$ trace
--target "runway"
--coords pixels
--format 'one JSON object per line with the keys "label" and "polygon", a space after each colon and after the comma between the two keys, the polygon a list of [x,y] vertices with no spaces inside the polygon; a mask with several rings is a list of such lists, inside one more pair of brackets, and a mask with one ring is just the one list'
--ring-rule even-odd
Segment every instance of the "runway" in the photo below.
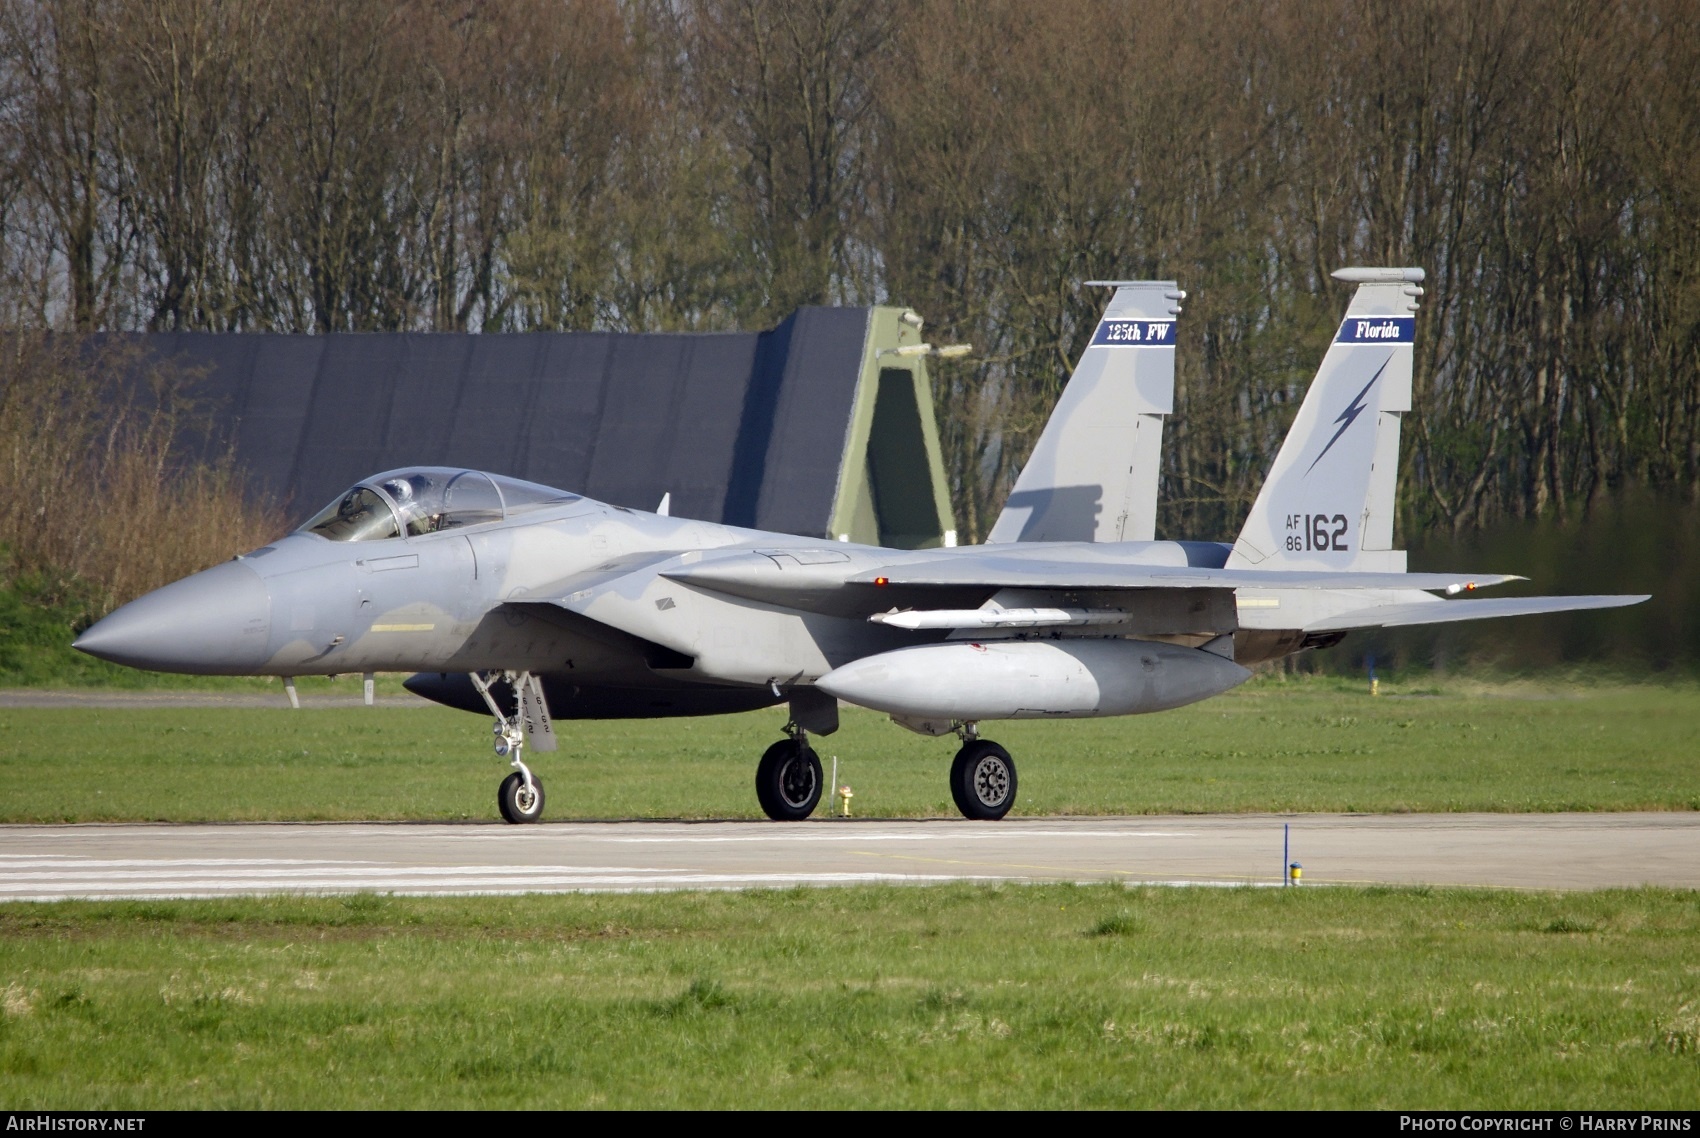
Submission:
{"label": "runway", "polygon": [[1301,862],[1306,885],[1381,883],[1567,889],[1643,885],[1700,888],[1700,813],[1547,815],[1270,815],[1025,819],[1000,823],[819,820],[803,823],[563,823],[532,826],[404,824],[0,825],[0,900],[208,897],[365,891],[425,895],[764,888],[882,883],[1105,881],[1183,885],[1272,885],[1281,881],[1283,825],[1291,826],[1291,859]]}

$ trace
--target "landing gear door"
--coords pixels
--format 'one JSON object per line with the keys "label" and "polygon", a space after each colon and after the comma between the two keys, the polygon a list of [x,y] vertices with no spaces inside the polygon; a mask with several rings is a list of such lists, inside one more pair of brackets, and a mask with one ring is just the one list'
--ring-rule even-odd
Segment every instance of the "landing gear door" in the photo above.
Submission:
{"label": "landing gear door", "polygon": [[520,685],[520,714],[528,745],[536,752],[553,752],[559,748],[552,724],[547,704],[544,697],[540,678],[532,674],[527,674]]}

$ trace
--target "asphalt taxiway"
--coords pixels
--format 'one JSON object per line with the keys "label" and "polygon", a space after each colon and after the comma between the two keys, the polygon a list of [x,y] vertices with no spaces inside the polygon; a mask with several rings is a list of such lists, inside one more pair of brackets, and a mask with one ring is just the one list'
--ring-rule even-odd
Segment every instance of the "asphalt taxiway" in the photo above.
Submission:
{"label": "asphalt taxiway", "polygon": [[1646,885],[1700,888],[1700,813],[1537,815],[1233,815],[1111,818],[1031,818],[992,823],[958,821],[664,822],[559,823],[520,827],[472,824],[0,825],[0,900],[199,897],[366,891],[420,895],[587,891],[651,891],[959,881],[1099,881],[1208,885],[1275,884],[1282,879],[1284,826],[1291,826],[1290,860],[1302,863],[1304,884],[1376,883],[1567,889]]}

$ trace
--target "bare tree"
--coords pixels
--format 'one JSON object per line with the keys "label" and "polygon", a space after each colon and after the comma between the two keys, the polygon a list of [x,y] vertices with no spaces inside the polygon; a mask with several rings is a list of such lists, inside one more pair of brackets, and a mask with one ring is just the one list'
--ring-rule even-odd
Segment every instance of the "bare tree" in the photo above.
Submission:
{"label": "bare tree", "polygon": [[1327,276],[1340,263],[1410,263],[1428,268],[1400,512],[1406,530],[1466,531],[1504,518],[1577,515],[1630,484],[1700,493],[1700,3],[1695,0],[1443,0],[1394,8],[1367,0],[1206,0],[1182,10],[1070,0],[689,0],[354,0],[325,8],[247,0],[0,0],[0,318],[19,328],[357,330],[361,329],[722,328],[771,322],[801,303],[888,301],[913,305],[943,338],[975,343],[975,359],[938,369],[938,409],[960,529],[972,537],[987,529],[1090,333],[1102,299],[1079,286],[1090,277],[1174,276],[1190,291],[1164,454],[1162,533],[1231,535],[1255,492],[1333,329],[1346,291]]}
{"label": "bare tree", "polygon": [[888,41],[892,15],[887,0],[701,0],[687,6],[685,44],[699,106],[737,150],[744,175],[745,238],[761,272],[766,293],[760,310],[772,317],[801,304],[823,304],[858,292],[846,271],[846,257],[863,211],[863,175],[870,139],[873,70]]}

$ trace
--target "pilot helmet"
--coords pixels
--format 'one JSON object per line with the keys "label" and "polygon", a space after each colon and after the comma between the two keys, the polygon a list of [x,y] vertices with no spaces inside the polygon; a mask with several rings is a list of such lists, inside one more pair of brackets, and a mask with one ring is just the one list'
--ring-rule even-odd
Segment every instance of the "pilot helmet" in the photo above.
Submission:
{"label": "pilot helmet", "polygon": [[393,478],[382,483],[381,488],[399,505],[406,505],[410,503],[414,494],[413,487],[407,479],[401,478]]}

